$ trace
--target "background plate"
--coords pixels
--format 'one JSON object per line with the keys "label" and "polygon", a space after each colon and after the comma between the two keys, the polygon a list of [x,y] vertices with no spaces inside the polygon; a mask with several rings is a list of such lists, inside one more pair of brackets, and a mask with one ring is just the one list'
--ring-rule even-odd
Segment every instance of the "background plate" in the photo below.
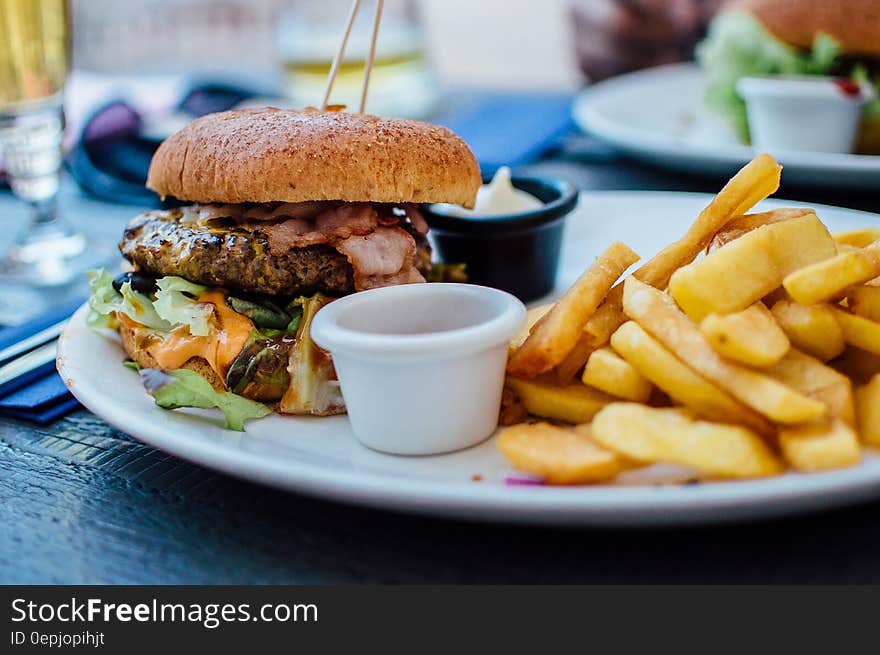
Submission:
{"label": "background plate", "polygon": [[[723,118],[706,110],[704,99],[704,74],[696,64],[686,63],[658,67],[619,76],[588,87],[575,102],[573,116],[582,129],[635,157],[662,167],[694,173],[729,177],[756,154],[750,147],[739,142]],[[844,188],[876,189],[880,178],[880,156],[782,151],[770,153],[784,165],[786,183],[835,189]]]}
{"label": "background plate", "polygon": [[[85,308],[74,315],[59,344],[59,371],[76,397],[89,409],[119,429],[155,447],[207,467],[280,488],[379,508],[472,519],[570,525],[650,525],[726,521],[830,507],[880,495],[880,457],[870,452],[860,466],[839,471],[811,474],[790,474],[772,479],[683,485],[679,483],[657,484],[687,478],[689,472],[669,467],[653,467],[625,477],[616,485],[568,488],[506,485],[502,481],[511,471],[490,440],[471,449],[447,455],[427,457],[397,457],[370,451],[353,440],[346,417],[313,418],[272,416],[249,424],[246,434],[224,430],[218,413],[211,411],[168,411],[157,408],[144,392],[135,373],[119,364],[124,357],[118,342],[93,332],[85,326]],[[712,196],[701,194],[650,192],[594,192],[582,194],[581,205],[568,221],[559,285],[565,289],[612,240],[624,240],[646,259],[683,232]],[[819,217],[834,231],[880,224],[879,215],[818,206]],[[797,204],[766,201],[760,208]]]}

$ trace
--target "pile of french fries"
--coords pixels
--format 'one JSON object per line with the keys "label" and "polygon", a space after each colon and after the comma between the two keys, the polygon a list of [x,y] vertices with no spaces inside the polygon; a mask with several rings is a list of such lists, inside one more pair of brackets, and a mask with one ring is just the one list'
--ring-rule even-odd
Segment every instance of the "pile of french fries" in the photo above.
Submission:
{"label": "pile of french fries", "polygon": [[707,206],[684,235],[622,280],[624,274],[640,257],[623,243],[612,244],[556,303],[530,310],[523,332],[511,342],[499,448],[515,468],[542,477],[548,484],[582,484],[609,481],[624,470],[660,463],[680,464],[704,478],[743,478],[774,475],[790,470],[815,471],[856,465],[861,459],[863,445],[880,447],[880,226],[832,236],[811,209],[785,209],[753,214],[746,213],[778,188],[781,168],[771,156],[761,155],[744,167]]}

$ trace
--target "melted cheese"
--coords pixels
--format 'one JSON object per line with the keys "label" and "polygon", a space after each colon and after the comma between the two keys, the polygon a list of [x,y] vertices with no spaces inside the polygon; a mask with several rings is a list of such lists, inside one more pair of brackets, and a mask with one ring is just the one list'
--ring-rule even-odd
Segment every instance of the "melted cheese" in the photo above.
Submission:
{"label": "melted cheese", "polygon": [[182,367],[185,362],[194,357],[203,357],[212,369],[223,379],[232,363],[242,350],[254,328],[253,321],[227,307],[223,293],[216,291],[210,291],[198,296],[198,302],[214,304],[217,328],[206,336],[192,336],[186,326],[177,327],[163,340],[147,346],[147,352],[154,357],[160,367],[166,369],[176,369]]}

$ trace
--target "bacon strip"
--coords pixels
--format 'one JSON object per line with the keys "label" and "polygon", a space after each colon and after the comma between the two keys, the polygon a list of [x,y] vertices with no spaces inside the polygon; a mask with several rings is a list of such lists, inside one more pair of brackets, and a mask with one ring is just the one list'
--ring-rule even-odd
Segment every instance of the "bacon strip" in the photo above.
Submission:
{"label": "bacon strip", "polygon": [[416,244],[414,238],[404,230],[398,227],[379,227],[366,236],[352,236],[336,245],[337,250],[347,257],[353,268],[355,289],[362,290],[393,285],[426,282],[415,266]]}
{"label": "bacon strip", "polygon": [[[423,277],[414,264],[417,248],[413,235],[399,227],[399,218],[380,207],[381,215],[371,203],[316,202],[283,203],[275,207],[258,205],[247,208],[241,205],[194,205],[184,208],[184,220],[204,222],[219,218],[232,218],[239,221],[243,226],[266,235],[270,253],[280,256],[292,249],[322,244],[333,246],[350,261],[353,269],[355,290],[363,290],[382,286],[425,282]],[[403,208],[412,226],[420,234],[427,232],[428,226],[416,206],[407,204]]]}

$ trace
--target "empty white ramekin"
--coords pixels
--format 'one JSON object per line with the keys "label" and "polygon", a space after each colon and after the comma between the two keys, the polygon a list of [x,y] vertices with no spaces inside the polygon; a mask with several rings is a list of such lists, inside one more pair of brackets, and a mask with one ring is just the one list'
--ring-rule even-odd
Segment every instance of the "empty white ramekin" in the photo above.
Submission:
{"label": "empty white ramekin", "polygon": [[366,446],[383,452],[405,455],[426,455],[454,451],[477,444],[492,434],[497,425],[509,341],[524,323],[525,307],[515,296],[492,288],[463,284],[430,283],[377,288],[332,301],[318,312],[311,326],[312,339],[332,355],[355,437]]}
{"label": "empty white ramekin", "polygon": [[834,153],[848,153],[852,152],[864,104],[872,97],[873,89],[868,83],[856,84],[850,80],[817,76],[770,76],[742,78],[737,85],[737,91],[745,99],[750,135],[754,148],[761,151],[808,151]]}

